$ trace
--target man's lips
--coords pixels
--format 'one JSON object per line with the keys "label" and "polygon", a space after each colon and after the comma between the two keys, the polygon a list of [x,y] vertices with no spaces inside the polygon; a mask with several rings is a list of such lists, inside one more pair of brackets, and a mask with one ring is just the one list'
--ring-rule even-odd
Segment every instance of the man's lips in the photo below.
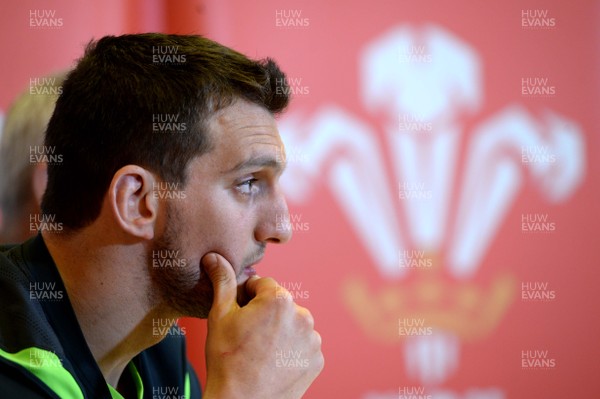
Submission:
{"label": "man's lips", "polygon": [[249,278],[250,277],[257,274],[257,273],[254,267],[257,264],[261,262],[264,256],[264,246],[255,256],[247,265],[242,267],[240,274],[245,276]]}
{"label": "man's lips", "polygon": [[244,274],[249,277],[257,274],[256,270],[255,270],[254,266],[262,261],[263,257],[262,253],[256,260],[243,268],[243,274]]}
{"label": "man's lips", "polygon": [[257,274],[257,273],[253,265],[251,265],[244,268],[243,271],[246,276],[250,277]]}

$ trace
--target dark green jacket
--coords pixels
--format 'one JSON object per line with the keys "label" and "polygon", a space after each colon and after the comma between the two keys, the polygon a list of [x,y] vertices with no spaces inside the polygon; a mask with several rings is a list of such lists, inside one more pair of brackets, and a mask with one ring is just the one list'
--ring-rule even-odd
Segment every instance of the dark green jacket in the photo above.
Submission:
{"label": "dark green jacket", "polygon": [[[107,384],[87,345],[59,274],[42,238],[38,236],[20,245],[0,247],[0,397],[4,399],[67,398],[80,398],[98,399],[123,397]],[[201,397],[198,380],[186,357],[185,337],[175,331],[159,343],[136,356],[126,369],[124,376],[137,388],[138,398],[159,399],[196,399]]]}

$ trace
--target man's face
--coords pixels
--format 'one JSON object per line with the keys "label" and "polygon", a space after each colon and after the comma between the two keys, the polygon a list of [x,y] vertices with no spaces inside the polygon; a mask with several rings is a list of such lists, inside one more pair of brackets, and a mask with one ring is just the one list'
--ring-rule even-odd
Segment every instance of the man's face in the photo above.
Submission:
{"label": "man's face", "polygon": [[[227,259],[234,269],[237,278],[238,292],[242,292],[241,286],[254,272],[253,265],[262,259],[267,243],[285,243],[291,236],[291,231],[282,220],[287,220],[289,212],[278,182],[285,166],[283,145],[274,119],[268,111],[257,105],[240,100],[220,111],[209,121],[208,132],[213,147],[211,151],[193,160],[189,166],[187,185],[167,203],[167,216],[163,234],[156,239],[149,255],[153,280],[161,299],[181,315],[197,317],[206,317],[211,306],[213,294],[211,282],[200,267],[201,258],[208,252],[217,252]],[[163,260],[170,256],[174,261]]]}

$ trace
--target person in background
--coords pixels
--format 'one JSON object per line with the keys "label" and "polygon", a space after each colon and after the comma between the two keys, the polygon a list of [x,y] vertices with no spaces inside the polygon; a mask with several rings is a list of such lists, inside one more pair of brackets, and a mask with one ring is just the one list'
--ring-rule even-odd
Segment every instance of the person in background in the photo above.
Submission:
{"label": "person in background", "polygon": [[21,242],[37,233],[37,229],[31,229],[30,216],[39,214],[42,195],[46,186],[46,163],[44,157],[36,154],[43,143],[44,132],[54,109],[55,103],[62,90],[62,85],[66,76],[65,72],[56,74],[33,80],[29,87],[18,96],[9,109],[5,118],[0,139],[0,243],[14,243]]}

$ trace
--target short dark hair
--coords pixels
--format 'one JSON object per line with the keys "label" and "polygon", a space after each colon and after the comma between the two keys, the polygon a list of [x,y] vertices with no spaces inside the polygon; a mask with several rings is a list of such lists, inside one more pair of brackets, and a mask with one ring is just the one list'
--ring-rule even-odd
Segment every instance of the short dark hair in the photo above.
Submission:
{"label": "short dark hair", "polygon": [[[239,98],[260,105],[275,115],[284,110],[289,101],[289,91],[284,74],[272,59],[254,61],[240,53],[201,36],[148,33],[135,35],[109,36],[88,44],[85,53],[66,80],[46,132],[45,146],[62,156],[62,162],[48,165],[48,184],[41,205],[44,214],[54,215],[56,222],[62,222],[65,230],[75,230],[90,224],[98,217],[104,196],[116,171],[127,164],[137,164],[155,173],[165,181],[186,184],[187,166],[192,159],[210,150],[211,146],[206,133],[206,122],[211,115]],[[176,119],[178,128],[184,127],[184,131],[157,131],[156,120],[166,115]]]}

